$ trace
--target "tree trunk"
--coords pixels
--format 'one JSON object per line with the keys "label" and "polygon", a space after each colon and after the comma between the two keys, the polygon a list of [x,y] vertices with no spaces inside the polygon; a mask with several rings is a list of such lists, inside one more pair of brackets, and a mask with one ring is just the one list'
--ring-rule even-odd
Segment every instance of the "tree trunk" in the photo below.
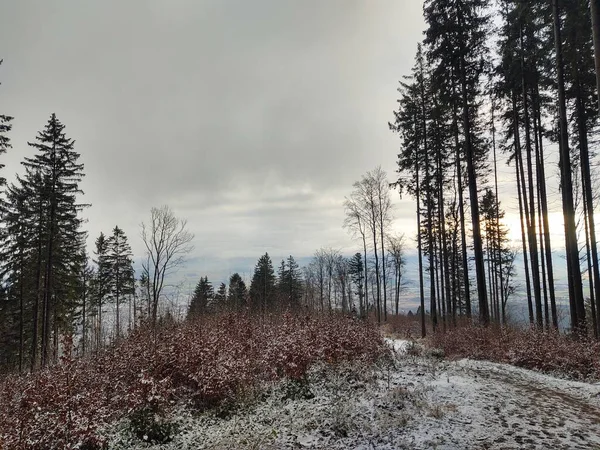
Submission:
{"label": "tree trunk", "polygon": [[521,190],[521,180],[519,168],[518,156],[515,160],[515,164],[517,183],[518,198],[521,228],[522,248],[523,252],[525,276],[526,284],[527,300],[530,325],[533,325],[533,309],[531,295],[531,291],[529,269],[529,262],[527,254],[527,242],[525,233],[526,223],[524,215],[524,208]]}
{"label": "tree trunk", "polygon": [[596,75],[597,91],[599,106],[600,110],[600,0],[590,0],[591,14],[593,37],[594,49],[595,67]]}
{"label": "tree trunk", "polygon": [[497,220],[496,235],[497,244],[495,259],[496,263],[495,274],[496,291],[495,289],[496,313],[496,317],[499,323],[501,323],[500,312],[500,304],[503,298],[502,292],[503,280],[502,250],[500,243],[500,231],[499,224],[500,216],[499,201],[498,182],[497,159],[495,131],[495,109],[494,96],[491,94],[491,126],[492,142],[494,174],[494,181],[496,205],[495,211]]}
{"label": "tree trunk", "polygon": [[[460,222],[461,244],[461,251],[463,271],[463,280],[465,288],[465,302],[466,316],[470,319],[472,315],[468,262],[467,251],[466,232],[464,202],[464,197],[462,179],[462,171],[460,157],[459,132],[458,125],[458,114],[456,101],[453,101],[453,118],[454,140],[456,151],[456,175],[458,186],[459,214]],[[452,88],[454,98],[456,96],[454,82]]]}
{"label": "tree trunk", "polygon": [[415,158],[416,188],[417,212],[417,239],[419,275],[419,289],[421,313],[421,334],[423,338],[426,336],[425,311],[424,286],[422,247],[421,217],[420,206],[420,183],[418,158]]}
{"label": "tree trunk", "polygon": [[566,252],[568,263],[568,275],[570,295],[571,315],[571,328],[577,333],[583,336],[586,331],[584,302],[583,298],[581,274],[579,264],[574,205],[570,155],[568,137],[568,128],[562,55],[561,26],[560,21],[558,0],[552,1],[557,76],[560,130],[560,159],[559,164],[561,175],[561,194],[562,192]]}
{"label": "tree trunk", "polygon": [[[519,198],[519,203],[521,226],[523,245],[523,255],[525,263],[527,298],[530,326],[534,324],[534,315],[531,291],[531,283],[529,271],[529,260],[527,256],[526,231],[530,229],[530,223],[523,165],[520,138],[518,114],[517,110],[516,93],[512,92],[512,97],[513,119],[515,155],[515,164],[517,175],[517,186]],[[527,245],[531,246],[531,240],[529,240]]]}
{"label": "tree trunk", "polygon": [[[521,72],[522,92],[525,133],[525,145],[527,157],[527,176],[529,196],[529,209],[528,232],[529,248],[531,259],[531,268],[535,306],[535,318],[538,329],[543,329],[543,319],[541,297],[541,289],[539,269],[538,247],[535,226],[536,222],[533,171],[532,158],[531,131],[529,115],[529,105],[527,91],[525,72],[525,63],[523,49],[524,43],[522,29],[521,27],[520,32],[521,53],[520,57],[521,61]],[[523,185],[525,186],[525,175],[521,172]]]}
{"label": "tree trunk", "polygon": [[543,220],[544,251],[545,255],[550,306],[552,318],[552,326],[558,330],[558,318],[555,293],[552,254],[548,213],[548,206],[546,185],[543,143],[541,116],[539,101],[539,94],[537,84],[535,85],[535,99],[534,104],[536,112],[535,113],[537,121],[537,128],[539,147],[539,153],[537,162],[538,174],[538,185],[540,190],[541,206],[541,213]]}
{"label": "tree trunk", "polygon": [[[588,143],[587,115],[582,97],[580,79],[579,68],[575,67],[576,102],[578,113],[578,118],[577,122],[579,137],[581,173],[583,188],[584,210],[584,214],[586,221],[586,239],[590,238],[588,246],[591,250],[591,270],[589,274],[590,279],[593,279],[594,293],[589,292],[593,303],[595,297],[596,303],[594,310],[600,311],[600,271],[598,265],[598,255],[596,235],[591,177],[589,148]],[[593,319],[595,328],[594,333],[597,336],[600,332],[599,323],[594,316]]]}
{"label": "tree trunk", "polygon": [[465,60],[461,57],[459,70],[461,89],[463,116],[463,126],[465,138],[465,154],[467,165],[467,175],[469,183],[469,191],[473,232],[473,243],[476,273],[480,322],[484,325],[489,324],[489,312],[487,300],[484,261],[480,225],[477,180],[475,169],[475,157],[471,137],[471,121],[469,111]]}

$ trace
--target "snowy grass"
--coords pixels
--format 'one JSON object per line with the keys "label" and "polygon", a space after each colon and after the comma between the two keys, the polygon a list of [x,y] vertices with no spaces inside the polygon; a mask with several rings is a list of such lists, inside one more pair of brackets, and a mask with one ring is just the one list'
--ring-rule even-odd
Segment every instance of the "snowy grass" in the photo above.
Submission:
{"label": "snowy grass", "polygon": [[[234,413],[240,400],[252,398],[264,384],[287,380],[302,384],[310,368],[319,362],[334,365],[350,361],[359,361],[363,364],[373,363],[389,351],[376,327],[342,315],[313,316],[278,315],[260,318],[231,314],[211,317],[194,322],[166,325],[155,334],[150,329],[141,328],[115,348],[92,359],[83,360],[64,357],[61,364],[48,370],[22,377],[10,377],[0,383],[0,448],[83,448],[90,449],[105,448],[109,442],[103,432],[115,423],[126,423],[141,440],[168,442],[180,425],[172,421],[173,411],[183,408],[191,413],[209,411],[226,416]],[[138,419],[135,427],[131,427],[133,417]]]}

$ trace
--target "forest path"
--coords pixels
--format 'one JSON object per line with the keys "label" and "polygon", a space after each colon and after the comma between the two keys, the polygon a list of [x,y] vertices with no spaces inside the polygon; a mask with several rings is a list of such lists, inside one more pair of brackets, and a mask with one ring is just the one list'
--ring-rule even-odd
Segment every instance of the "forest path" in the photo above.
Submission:
{"label": "forest path", "polygon": [[411,440],[416,448],[520,449],[600,449],[600,385],[565,380],[512,366],[484,361],[463,360],[434,362],[416,358],[406,357],[399,372],[406,372],[407,379],[418,377],[420,372],[426,374],[414,389],[430,390],[427,396],[432,404],[443,405],[448,412],[447,417],[441,418],[436,426],[429,420],[415,421]]}

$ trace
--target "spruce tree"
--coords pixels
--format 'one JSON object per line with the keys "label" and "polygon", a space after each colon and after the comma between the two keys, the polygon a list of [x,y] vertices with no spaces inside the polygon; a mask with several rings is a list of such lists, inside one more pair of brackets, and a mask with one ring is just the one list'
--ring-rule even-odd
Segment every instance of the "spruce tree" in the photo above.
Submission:
{"label": "spruce tree", "polygon": [[282,307],[294,309],[300,305],[300,301],[302,297],[302,281],[299,266],[291,254],[286,260],[282,260],[278,272],[277,286]]}
{"label": "spruce tree", "polygon": [[[34,356],[33,350],[26,353],[25,346],[33,347],[35,316],[34,312],[36,292],[35,275],[36,235],[32,220],[35,217],[31,215],[32,198],[27,196],[23,190],[12,184],[6,189],[6,197],[3,208],[4,227],[1,234],[2,238],[0,259],[1,265],[0,278],[4,280],[7,288],[3,309],[4,314],[5,334],[14,336],[13,349],[18,340],[18,363],[20,373],[24,370],[26,362],[31,366]],[[13,328],[7,327],[7,323],[14,323]]]}
{"label": "spruce tree", "polygon": [[107,241],[107,248],[106,261],[108,265],[109,277],[108,284],[109,282],[108,294],[112,301],[114,301],[116,306],[116,337],[118,340],[121,334],[120,319],[120,307],[124,299],[134,294],[135,286],[133,264],[133,255],[125,233],[116,225],[112,234]]}
{"label": "spruce tree", "polygon": [[96,273],[92,283],[93,288],[94,306],[94,313],[97,322],[94,328],[97,330],[95,338],[96,349],[98,350],[102,347],[104,342],[103,329],[103,309],[111,289],[110,281],[111,277],[111,273],[110,264],[108,258],[108,241],[102,231],[95,241],[95,255]]}
{"label": "spruce tree", "polygon": [[[480,226],[478,192],[478,182],[481,182],[481,163],[485,158],[487,150],[478,128],[478,98],[480,94],[480,79],[487,56],[486,44],[488,23],[485,9],[488,5],[487,0],[466,0],[459,2],[448,0],[426,0],[424,7],[425,19],[427,26],[425,42],[428,50],[428,58],[432,66],[432,87],[443,103],[447,98],[451,99],[461,112],[462,138],[464,151],[460,157],[465,159],[466,165],[473,234],[473,243],[478,295],[480,321],[485,325],[489,321],[482,242]],[[460,180],[461,171],[457,170],[457,176]]]}
{"label": "spruce tree", "polygon": [[570,304],[571,326],[574,332],[584,335],[586,331],[585,308],[582,287],[582,278],[579,263],[579,253],[577,239],[575,219],[575,207],[573,195],[573,190],[571,156],[569,144],[569,136],[565,89],[565,80],[563,55],[562,22],[562,12],[558,0],[552,0],[552,10],[555,52],[556,76],[558,95],[559,127],[560,139],[559,138],[560,159],[559,163],[561,179],[561,189],[564,221],[565,243],[565,250],[567,258],[568,280]]}
{"label": "spruce tree", "polygon": [[352,282],[356,289],[355,293],[359,298],[359,311],[362,317],[365,308],[364,291],[364,270],[362,257],[361,253],[357,252],[349,261],[349,272]]}
{"label": "spruce tree", "polygon": [[211,283],[206,276],[205,277],[201,277],[194,291],[189,307],[187,317],[189,319],[201,316],[206,313],[211,303],[214,299],[214,289]]}
{"label": "spruce tree", "polygon": [[228,302],[231,308],[238,310],[242,309],[246,305],[246,301],[248,293],[246,286],[242,278],[238,273],[233,273],[229,279],[228,298]]}
{"label": "spruce tree", "polygon": [[222,282],[220,284],[218,289],[214,295],[214,299],[215,309],[219,309],[225,307],[227,298],[227,288],[226,284]]}
{"label": "spruce tree", "polygon": [[275,306],[276,290],[276,279],[271,259],[267,252],[265,255],[261,256],[256,264],[249,292],[252,306],[256,310],[264,314],[269,311]]}
{"label": "spruce tree", "polygon": [[394,187],[399,189],[401,197],[405,191],[415,197],[417,205],[417,242],[419,265],[419,279],[421,311],[421,331],[423,338],[426,334],[425,321],[424,267],[423,260],[423,254],[427,255],[429,260],[430,288],[430,297],[431,319],[435,330],[437,323],[437,309],[434,273],[433,242],[433,201],[432,192],[433,172],[432,161],[429,155],[431,151],[429,137],[431,109],[430,77],[427,71],[421,45],[419,43],[416,58],[416,63],[407,82],[402,82],[400,88],[399,110],[395,113],[395,122],[389,125],[391,129],[398,132],[402,140],[402,147],[397,160],[399,178]]}
{"label": "spruce tree", "polygon": [[81,353],[84,357],[89,349],[88,340],[90,325],[88,318],[90,317],[90,313],[93,309],[93,282],[95,274],[94,268],[89,263],[89,258],[87,253],[84,249],[81,256],[83,262],[79,276],[78,296],[80,300],[81,316]]}
{"label": "spruce tree", "polygon": [[41,366],[46,366],[50,361],[50,349],[52,344],[54,358],[57,357],[59,332],[68,330],[72,327],[73,311],[76,306],[75,298],[78,268],[81,263],[80,257],[85,235],[80,229],[82,219],[77,215],[85,205],[78,204],[76,197],[82,193],[79,184],[83,176],[83,164],[78,163],[79,155],[74,149],[74,141],[66,137],[64,125],[52,114],[44,130],[39,133],[35,141],[28,144],[38,151],[33,157],[27,157],[23,163],[27,170],[26,177],[19,180],[24,184],[24,188],[32,192],[38,200],[40,205],[38,227],[44,242],[39,268],[42,282],[40,286],[41,312]]}
{"label": "spruce tree", "polygon": [[[564,52],[565,80],[566,84],[565,95],[567,103],[570,107],[571,139],[574,147],[578,148],[578,155],[574,156],[574,160],[579,162],[583,199],[583,212],[585,226],[584,231],[591,255],[588,259],[591,269],[589,276],[590,286],[590,299],[596,302],[594,311],[600,311],[600,270],[598,266],[598,254],[594,213],[594,201],[591,171],[591,164],[590,139],[597,121],[598,111],[592,30],[582,24],[591,22],[589,2],[585,0],[573,0],[564,4],[565,16],[563,25],[564,29]],[[596,326],[594,332],[597,336],[600,332],[600,323],[595,316],[591,318]]]}

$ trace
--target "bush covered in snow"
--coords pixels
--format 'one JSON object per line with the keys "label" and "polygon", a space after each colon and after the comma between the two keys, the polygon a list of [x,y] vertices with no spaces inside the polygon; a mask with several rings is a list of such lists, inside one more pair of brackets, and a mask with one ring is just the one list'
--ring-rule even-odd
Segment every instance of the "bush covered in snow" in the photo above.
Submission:
{"label": "bush covered in snow", "polygon": [[[199,409],[211,408],[231,401],[258,386],[260,382],[282,378],[301,380],[311,365],[317,362],[335,363],[356,360],[374,361],[388,351],[377,328],[357,320],[339,315],[328,315],[324,317],[283,315],[255,318],[237,314],[204,318],[194,322],[167,325],[155,331],[143,327],[109,351],[90,359],[73,359],[66,355],[58,366],[21,377],[11,376],[0,382],[0,448],[46,449],[51,448],[105,448],[106,442],[100,430],[107,425],[127,417],[142,435],[145,428],[156,432],[155,440],[168,440],[171,429],[166,418],[173,407],[184,405]],[[69,341],[65,347],[69,355]]]}

